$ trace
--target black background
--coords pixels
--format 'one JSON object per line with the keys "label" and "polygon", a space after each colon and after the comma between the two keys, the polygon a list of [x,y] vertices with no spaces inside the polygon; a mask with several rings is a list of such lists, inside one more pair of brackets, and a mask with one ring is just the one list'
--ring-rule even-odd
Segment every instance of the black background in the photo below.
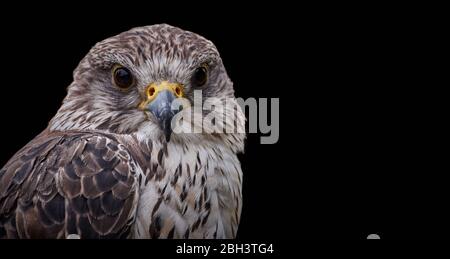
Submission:
{"label": "black background", "polygon": [[259,134],[249,134],[245,154],[240,156],[244,173],[244,205],[238,237],[244,240],[323,239],[365,239],[368,234],[375,233],[386,239],[418,238],[423,239],[443,238],[447,230],[448,215],[443,174],[449,171],[439,166],[445,156],[431,145],[436,143],[426,109],[432,97],[425,90],[414,66],[421,55],[424,27],[424,16],[419,12],[410,12],[407,6],[383,6],[327,5],[311,6],[233,5],[198,1],[181,5],[122,1],[94,5],[86,3],[21,5],[2,9],[2,89],[0,106],[2,137],[0,164],[4,164],[19,149],[44,129],[59,107],[72,78],[72,72],[82,58],[96,42],[137,26],[165,23],[195,32],[213,41],[219,50],[228,72],[235,85],[236,95],[242,97],[280,97],[280,139],[276,145],[261,145]]}

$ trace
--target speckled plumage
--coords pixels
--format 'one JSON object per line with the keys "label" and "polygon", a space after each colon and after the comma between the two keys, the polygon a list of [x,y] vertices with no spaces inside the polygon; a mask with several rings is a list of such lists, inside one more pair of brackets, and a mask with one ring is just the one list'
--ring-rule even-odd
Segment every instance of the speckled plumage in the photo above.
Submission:
{"label": "speckled plumage", "polygon": [[[196,34],[163,24],[136,28],[105,40],[95,45],[74,71],[74,80],[61,107],[49,124],[48,128],[18,152],[0,171],[0,238],[64,238],[75,233],[82,238],[232,238],[236,236],[242,205],[242,172],[236,154],[243,151],[245,133],[176,133],[168,143],[152,115],[136,108],[142,100],[146,86],[152,82],[168,81],[183,84],[186,98],[192,101],[193,92],[197,88],[189,82],[193,71],[202,64],[207,64],[209,71],[207,84],[201,88],[203,98],[215,97],[218,102],[225,100],[235,102],[232,82],[228,77],[217,50],[211,42]],[[137,85],[126,91],[119,91],[111,81],[111,68],[117,64],[125,66],[135,75]],[[229,122],[242,127],[246,118],[237,105],[233,111],[225,110],[225,116],[239,115]],[[195,126],[202,125],[200,121],[194,121]]]}

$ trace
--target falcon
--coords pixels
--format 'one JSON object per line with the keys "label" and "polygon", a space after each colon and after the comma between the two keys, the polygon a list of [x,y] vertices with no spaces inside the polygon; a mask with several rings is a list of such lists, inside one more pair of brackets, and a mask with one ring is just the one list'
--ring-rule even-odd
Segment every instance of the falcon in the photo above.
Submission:
{"label": "falcon", "polygon": [[[218,51],[212,42],[194,33],[164,24],[135,28],[97,43],[81,61],[75,70],[62,105],[49,123],[47,128],[13,156],[0,171],[0,238],[183,238],[235,238],[238,227],[242,205],[242,173],[237,154],[244,150],[245,133],[234,131],[174,131],[173,125],[176,116],[193,115],[200,118],[215,112],[222,114],[224,124],[245,126],[245,117],[240,106],[215,110],[195,109],[194,94],[200,90],[203,105],[209,98],[218,104],[224,102],[237,104],[232,81],[228,76]],[[195,119],[186,124],[205,128],[206,122]],[[193,106],[181,105],[175,108],[173,104],[181,98]]]}

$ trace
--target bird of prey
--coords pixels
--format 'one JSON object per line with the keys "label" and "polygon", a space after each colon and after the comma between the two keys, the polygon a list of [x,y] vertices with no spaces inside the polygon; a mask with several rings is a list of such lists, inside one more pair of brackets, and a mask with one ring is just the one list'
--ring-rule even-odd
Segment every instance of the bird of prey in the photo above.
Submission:
{"label": "bird of prey", "polygon": [[[244,151],[245,132],[212,132],[205,130],[200,132],[174,131],[172,125],[174,116],[184,113],[211,114],[213,110],[180,108],[175,109],[170,105],[181,97],[193,103],[194,91],[200,89],[203,102],[209,98],[221,101],[236,102],[233,85],[227,74],[217,49],[212,42],[194,33],[164,24],[160,24],[132,29],[97,43],[81,61],[73,73],[73,79],[62,105],[45,130],[15,154],[0,171],[0,238],[138,238],[235,238],[239,222],[242,204],[242,173],[237,154]],[[225,122],[240,126],[245,125],[245,115],[237,104],[234,109],[221,109]],[[189,125],[202,126],[202,120],[193,119]]]}

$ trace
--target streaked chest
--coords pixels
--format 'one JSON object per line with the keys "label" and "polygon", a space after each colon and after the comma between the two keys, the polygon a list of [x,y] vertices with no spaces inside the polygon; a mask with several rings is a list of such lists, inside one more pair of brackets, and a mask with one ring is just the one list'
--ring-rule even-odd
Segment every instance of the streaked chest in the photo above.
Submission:
{"label": "streaked chest", "polygon": [[152,144],[148,165],[145,170],[141,185],[140,196],[134,232],[135,238],[230,238],[235,236],[240,215],[242,194],[242,174],[239,161],[232,151],[219,145],[194,145],[184,146],[172,144],[165,146],[157,144]]}

